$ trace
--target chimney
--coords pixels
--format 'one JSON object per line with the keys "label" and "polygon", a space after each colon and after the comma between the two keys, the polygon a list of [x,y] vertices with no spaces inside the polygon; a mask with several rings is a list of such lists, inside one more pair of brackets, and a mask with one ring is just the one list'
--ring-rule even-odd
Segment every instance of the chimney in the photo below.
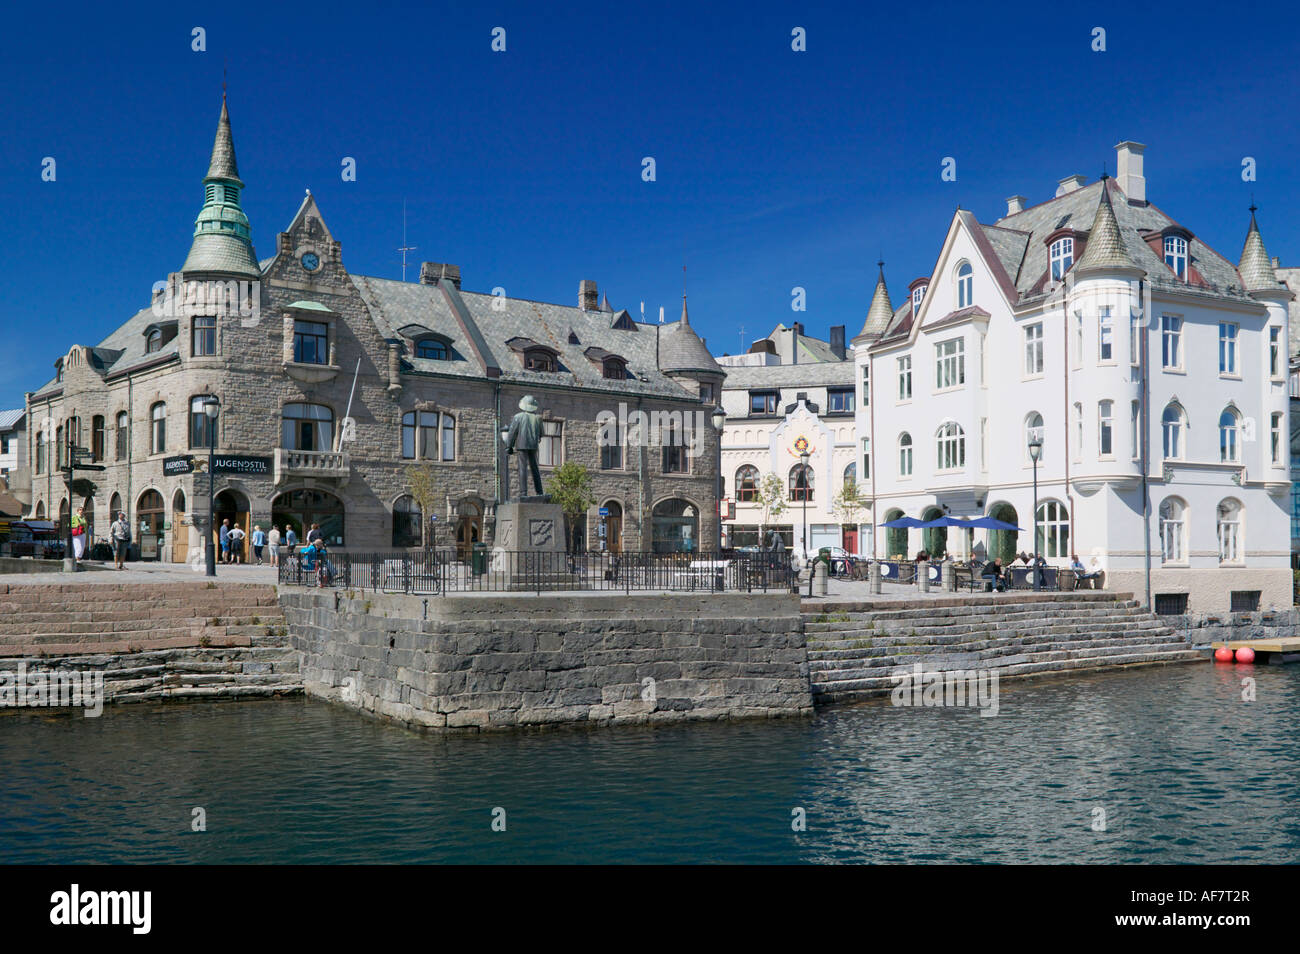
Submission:
{"label": "chimney", "polygon": [[1071,175],[1060,180],[1055,195],[1058,197],[1075,191],[1083,186],[1087,181],[1085,176],[1079,175]]}
{"label": "chimney", "polygon": [[428,285],[433,285],[444,279],[448,280],[458,290],[461,286],[461,277],[459,265],[431,262],[425,262],[421,264],[420,275],[420,283]]}
{"label": "chimney", "polygon": [[791,336],[791,346],[792,354],[790,363],[794,365],[798,363],[798,330],[800,326],[798,322],[794,322],[790,330]]}
{"label": "chimney", "polygon": [[1007,205],[1007,215],[1010,216],[1024,211],[1024,204],[1026,197],[1022,195],[1014,195],[1006,199]]}
{"label": "chimney", "polygon": [[829,341],[832,352],[841,360],[846,360],[846,347],[845,340],[846,327],[842,325],[830,327],[830,339]]}
{"label": "chimney", "polygon": [[1146,197],[1143,156],[1146,146],[1133,141],[1123,141],[1115,146],[1117,154],[1117,183],[1130,202],[1145,203]]}
{"label": "chimney", "polygon": [[597,310],[599,301],[597,287],[597,283],[592,280],[584,280],[580,280],[579,301],[579,308],[585,311],[593,311]]}

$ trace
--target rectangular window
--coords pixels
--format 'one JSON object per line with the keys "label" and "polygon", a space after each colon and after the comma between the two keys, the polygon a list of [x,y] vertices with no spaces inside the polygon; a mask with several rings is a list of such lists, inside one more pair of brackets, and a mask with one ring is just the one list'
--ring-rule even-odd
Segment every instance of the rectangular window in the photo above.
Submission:
{"label": "rectangular window", "polygon": [[1259,611],[1261,591],[1230,591],[1230,612],[1255,612]]}
{"label": "rectangular window", "polygon": [[1162,365],[1163,369],[1182,370],[1181,332],[1182,328],[1182,317],[1165,315],[1161,317],[1162,340]]}
{"label": "rectangular window", "polygon": [[1108,400],[1099,402],[1099,455],[1104,458],[1113,457],[1113,402]]}
{"label": "rectangular window", "polygon": [[327,342],[328,326],[324,323],[296,320],[294,324],[294,359],[295,363],[328,364],[328,347]]}
{"label": "rectangular window", "polygon": [[116,422],[116,460],[124,460],[127,456],[128,436],[129,432],[128,417],[125,412],[121,412],[117,415]]}
{"label": "rectangular window", "polygon": [[829,413],[849,413],[855,411],[855,392],[851,389],[830,389],[828,393]]}
{"label": "rectangular window", "polygon": [[871,479],[871,465],[870,442],[870,438],[862,438],[862,479],[866,481]]}
{"label": "rectangular window", "polygon": [[1282,438],[1283,414],[1276,412],[1271,415],[1270,433],[1271,447],[1271,457],[1273,465],[1279,465],[1283,464],[1282,453],[1283,443]]}
{"label": "rectangular window", "polygon": [[0,437],[0,454],[8,454],[10,451],[10,437],[6,435],[7,436]]}
{"label": "rectangular window", "polygon": [[623,466],[623,433],[616,418],[609,429],[603,426],[598,428],[598,433],[601,443],[601,451],[600,470],[621,470]]}
{"label": "rectangular window", "polygon": [[1025,337],[1025,361],[1024,372],[1026,376],[1034,376],[1041,375],[1044,370],[1044,355],[1043,326],[1040,322],[1026,326],[1024,331]]}
{"label": "rectangular window", "polygon": [[865,408],[870,405],[870,365],[865,363],[862,367],[862,393],[861,406]]}
{"label": "rectangular window", "polygon": [[1083,424],[1082,403],[1075,403],[1073,407],[1075,422],[1076,438],[1073,450],[1073,458],[1075,462],[1081,461],[1081,451],[1083,444]]}
{"label": "rectangular window", "polygon": [[557,467],[562,463],[562,421],[544,420],[542,424],[542,433],[539,439],[538,454],[538,462],[540,466]]}
{"label": "rectangular window", "polygon": [[1111,310],[1109,306],[1104,306],[1099,309],[1099,339],[1099,361],[1105,363],[1113,361],[1113,326],[1111,316]]}
{"label": "rectangular window", "polygon": [[419,412],[417,418],[417,434],[420,459],[438,460],[438,436],[439,414],[435,412]]}
{"label": "rectangular window", "polygon": [[662,445],[662,472],[666,474],[688,472],[688,456],[686,450],[683,432],[680,424],[671,420],[662,428],[660,438]]}
{"label": "rectangular window", "polygon": [[1131,402],[1131,456],[1133,460],[1138,460],[1140,456],[1140,443],[1139,439],[1140,435],[1139,423],[1140,417],[1140,402],[1135,400]]}
{"label": "rectangular window", "polygon": [[1084,351],[1084,318],[1082,312],[1075,312],[1075,322],[1074,363],[1077,367],[1082,364]]}
{"label": "rectangular window", "polygon": [[208,356],[216,354],[216,316],[194,316],[192,326],[192,355],[197,356]]}
{"label": "rectangular window", "polygon": [[988,418],[981,418],[980,427],[980,449],[981,471],[988,471],[988,444],[989,440],[988,425]]}
{"label": "rectangular window", "polygon": [[1135,367],[1139,365],[1141,353],[1141,319],[1139,315],[1131,314],[1130,319],[1130,338],[1129,342],[1130,350],[1130,364]]}
{"label": "rectangular window", "polygon": [[750,392],[750,416],[774,415],[777,413],[777,401],[778,397],[777,393],[761,392]]}
{"label": "rectangular window", "polygon": [[964,338],[957,338],[935,344],[936,364],[936,391],[957,387],[965,383]]}
{"label": "rectangular window", "polygon": [[715,399],[714,385],[711,383],[701,383],[699,392],[701,403],[713,404]]}
{"label": "rectangular window", "polygon": [[898,396],[900,401],[910,400],[912,396],[912,357],[908,355],[897,358],[898,376]]}
{"label": "rectangular window", "polygon": [[47,447],[44,434],[39,432],[36,434],[35,457],[35,472],[39,474],[45,472],[46,468],[46,459]]}
{"label": "rectangular window", "polygon": [[1269,326],[1269,369],[1270,377],[1277,379],[1282,378],[1281,363],[1281,328],[1276,326]]}
{"label": "rectangular window", "polygon": [[1221,375],[1238,375],[1237,358],[1237,339],[1239,327],[1236,323],[1220,322],[1219,327],[1219,370]]}

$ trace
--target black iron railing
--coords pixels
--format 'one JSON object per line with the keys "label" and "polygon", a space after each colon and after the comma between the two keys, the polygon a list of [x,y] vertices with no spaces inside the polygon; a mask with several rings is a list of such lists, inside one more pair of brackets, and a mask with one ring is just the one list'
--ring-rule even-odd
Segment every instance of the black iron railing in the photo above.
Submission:
{"label": "black iron railing", "polygon": [[497,551],[482,549],[464,559],[451,552],[424,550],[381,552],[330,551],[323,556],[300,551],[281,560],[277,582],[289,585],[327,586],[366,591],[431,595],[482,592],[615,591],[690,591],[701,592],[790,590],[796,576],[786,555],[758,553],[584,553]]}

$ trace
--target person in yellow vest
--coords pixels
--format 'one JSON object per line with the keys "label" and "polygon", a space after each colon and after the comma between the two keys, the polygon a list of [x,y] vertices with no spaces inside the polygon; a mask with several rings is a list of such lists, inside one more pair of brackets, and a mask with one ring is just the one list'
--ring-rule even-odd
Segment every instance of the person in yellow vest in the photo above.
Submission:
{"label": "person in yellow vest", "polygon": [[74,559],[79,561],[83,556],[86,548],[87,536],[87,522],[84,515],[84,507],[79,507],[71,519],[71,529],[74,552]]}

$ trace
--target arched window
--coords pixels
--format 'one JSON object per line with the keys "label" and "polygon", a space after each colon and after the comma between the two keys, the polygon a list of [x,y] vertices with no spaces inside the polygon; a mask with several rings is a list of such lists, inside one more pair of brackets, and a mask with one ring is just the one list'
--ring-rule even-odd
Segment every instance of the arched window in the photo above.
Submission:
{"label": "arched window", "polygon": [[154,404],[151,408],[151,454],[166,453],[166,405],[162,402]]}
{"label": "arched window", "polygon": [[626,363],[621,358],[608,358],[602,362],[602,374],[605,379],[618,380],[626,379],[627,375]]}
{"label": "arched window", "polygon": [[[886,547],[885,558],[890,559],[905,559],[908,551],[908,530],[904,528],[890,527],[886,529]],[[891,523],[903,517],[905,513],[900,509],[895,508],[887,511],[885,515],[885,523]]]}
{"label": "arched window", "polygon": [[1244,556],[1242,515],[1243,509],[1241,503],[1233,498],[1226,498],[1217,505],[1217,533],[1219,545],[1219,556],[1221,563],[1232,564],[1243,562]]}
{"label": "arched window", "polygon": [[1064,558],[1070,556],[1069,543],[1069,528],[1068,513],[1064,504],[1057,501],[1048,500],[1040,504],[1037,519],[1038,527],[1035,551],[1049,558]]}
{"label": "arched window", "polygon": [[1164,240],[1164,258],[1166,263],[1180,279],[1186,279],[1187,257],[1188,247],[1186,239],[1180,236],[1166,236]]}
{"label": "arched window", "polygon": [[286,449],[323,452],[333,450],[333,411],[327,406],[317,404],[291,403],[284,405],[282,413],[282,447]]}
{"label": "arched window", "polygon": [[1044,422],[1040,413],[1033,411],[1028,414],[1025,419],[1024,448],[1024,459],[1026,464],[1032,463],[1032,458],[1029,449],[1029,443],[1036,438],[1040,443],[1043,439],[1044,433]]}
{"label": "arched window", "polygon": [[122,503],[120,493],[114,492],[110,499],[110,511],[109,513],[110,523],[116,521],[118,515],[122,510]]}
{"label": "arched window", "polygon": [[1186,563],[1186,504],[1178,497],[1169,497],[1161,502],[1159,509],[1159,519],[1162,548],[1162,560],[1166,563]]}
{"label": "arched window", "polygon": [[843,475],[843,483],[846,487],[851,484],[856,486],[857,480],[857,467],[856,462],[849,464],[845,469]]}
{"label": "arched window", "polygon": [[1223,409],[1219,421],[1220,455],[1221,462],[1236,462],[1240,460],[1240,442],[1239,438],[1240,418],[1235,409],[1230,407]]}
{"label": "arched window", "polygon": [[900,435],[898,440],[899,454],[899,477],[910,477],[913,472],[913,442],[909,433],[905,432]]}
{"label": "arched window", "polygon": [[1073,261],[1074,243],[1073,237],[1063,237],[1051,243],[1050,251],[1051,274],[1053,279],[1060,279],[1071,266]]}
{"label": "arched window", "polygon": [[146,341],[146,353],[153,353],[160,350],[162,343],[162,330],[155,328],[148,333]]}
{"label": "arched window", "polygon": [[911,312],[914,317],[919,310],[923,301],[927,286],[923,284],[918,286],[911,292]]}
{"label": "arched window", "polygon": [[205,408],[205,402],[210,399],[212,395],[199,395],[192,398],[190,403],[189,440],[190,449],[215,447],[217,424],[216,419],[208,419]]}
{"label": "arched window", "polygon": [[941,426],[936,435],[936,470],[951,470],[965,467],[965,437],[963,429],[956,422],[950,422]]}
{"label": "arched window", "polygon": [[956,274],[958,308],[965,308],[973,304],[973,269],[969,262],[963,262],[958,267]]}
{"label": "arched window", "polygon": [[128,453],[129,421],[128,414],[124,411],[118,413],[116,417],[116,431],[115,436],[116,460],[125,460]]}
{"label": "arched window", "polygon": [[393,507],[392,545],[397,549],[421,546],[423,518],[421,508],[412,496],[405,495],[398,498]]}
{"label": "arched window", "polygon": [[447,360],[448,354],[446,345],[440,340],[433,338],[425,338],[415,342],[415,357],[437,360]]}
{"label": "arched window", "polygon": [[789,501],[813,501],[813,474],[810,466],[806,466],[802,464],[797,464],[789,471]]}
{"label": "arched window", "polygon": [[45,505],[43,501],[39,501],[35,511],[35,519],[45,519]]}
{"label": "arched window", "polygon": [[759,473],[756,467],[749,465],[745,465],[738,469],[735,476],[737,500],[741,502],[753,502],[756,498]]}
{"label": "arched window", "polygon": [[1177,460],[1182,458],[1183,452],[1183,432],[1185,424],[1185,418],[1182,408],[1176,404],[1170,404],[1165,409],[1162,416],[1163,446],[1163,455],[1165,459]]}

